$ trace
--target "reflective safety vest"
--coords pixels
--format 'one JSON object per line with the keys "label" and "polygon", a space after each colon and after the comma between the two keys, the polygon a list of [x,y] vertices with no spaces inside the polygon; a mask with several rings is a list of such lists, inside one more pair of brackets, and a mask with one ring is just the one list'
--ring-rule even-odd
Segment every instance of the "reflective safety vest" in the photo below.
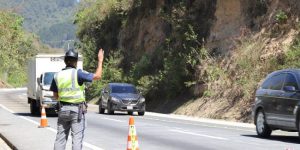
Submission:
{"label": "reflective safety vest", "polygon": [[77,73],[77,69],[71,68],[73,69],[69,69],[63,70],[59,72],[55,75],[55,80],[57,85],[58,91],[59,101],[71,103],[78,103],[83,102],[85,101],[84,90],[84,85],[80,86],[78,83]]}

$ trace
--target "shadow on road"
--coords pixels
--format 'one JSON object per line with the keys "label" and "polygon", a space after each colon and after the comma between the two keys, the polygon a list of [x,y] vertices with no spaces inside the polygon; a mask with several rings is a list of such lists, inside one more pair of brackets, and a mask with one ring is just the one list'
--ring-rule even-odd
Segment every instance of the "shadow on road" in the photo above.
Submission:
{"label": "shadow on road", "polygon": [[118,116],[140,116],[136,113],[132,113],[134,114],[130,115],[126,112],[114,112],[114,114],[109,114],[105,112],[104,114],[100,114],[97,112],[95,112],[95,114],[104,115],[111,116],[115,116],[113,115]]}
{"label": "shadow on road", "polygon": [[[30,113],[14,113],[15,115],[20,116],[29,117],[27,116],[39,118],[42,116],[38,115],[33,115]],[[47,117],[56,117],[59,115],[55,114],[47,114]]]}
{"label": "shadow on road", "polygon": [[29,113],[14,113],[15,115],[22,116],[33,116]]}
{"label": "shadow on road", "polygon": [[300,142],[300,140],[298,136],[292,136],[276,135],[271,135],[271,137],[267,138],[263,138],[259,137],[256,135],[242,135],[240,136],[250,137],[254,138],[267,140],[274,141],[279,141],[289,143],[295,144],[299,144]]}

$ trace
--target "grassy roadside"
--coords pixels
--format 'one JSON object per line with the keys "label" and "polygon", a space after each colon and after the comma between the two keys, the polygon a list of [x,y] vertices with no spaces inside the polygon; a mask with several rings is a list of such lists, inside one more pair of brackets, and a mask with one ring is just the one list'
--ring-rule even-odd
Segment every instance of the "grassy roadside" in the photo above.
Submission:
{"label": "grassy roadside", "polygon": [[300,39],[298,31],[288,28],[285,35],[283,34],[275,38],[270,37],[273,31],[271,30],[262,34],[253,35],[238,40],[236,45],[229,56],[217,59],[208,58],[200,68],[197,76],[199,77],[197,82],[203,83],[206,86],[199,86],[202,87],[206,87],[200,98],[191,99],[175,110],[175,114],[182,114],[186,115],[207,117],[217,119],[221,119],[245,122],[251,122],[251,110],[255,95],[256,90],[267,74],[277,70],[291,68],[299,68],[300,64],[299,60],[300,54]]}

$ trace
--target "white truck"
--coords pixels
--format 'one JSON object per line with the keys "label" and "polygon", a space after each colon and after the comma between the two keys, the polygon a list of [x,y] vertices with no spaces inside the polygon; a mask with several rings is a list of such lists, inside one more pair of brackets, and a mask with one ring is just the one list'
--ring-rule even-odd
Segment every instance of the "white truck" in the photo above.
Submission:
{"label": "white truck", "polygon": [[[46,109],[50,111],[51,112],[55,112],[55,111],[57,104],[57,100],[53,98],[53,93],[54,92],[50,91],[50,86],[52,82],[55,73],[56,73],[64,68],[65,68],[64,58],[64,54],[38,54],[33,58],[29,60],[28,67],[28,77],[27,92],[28,102],[30,105],[30,111],[32,115],[36,115],[40,114],[41,106],[42,105],[44,105]],[[77,68],[82,69],[82,64],[83,66],[81,54],[80,56],[79,54],[79,60],[77,64]]]}

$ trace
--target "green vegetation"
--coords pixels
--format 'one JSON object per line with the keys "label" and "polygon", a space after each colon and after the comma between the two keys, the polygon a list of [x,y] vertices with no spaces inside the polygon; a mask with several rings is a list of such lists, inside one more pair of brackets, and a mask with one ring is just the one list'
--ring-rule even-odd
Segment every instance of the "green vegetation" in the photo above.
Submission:
{"label": "green vegetation", "polygon": [[[43,43],[51,45],[52,47],[63,48],[67,47],[67,40],[76,40],[75,32],[76,28],[73,24],[77,4],[76,0],[50,0],[52,1],[44,0],[0,0],[0,9],[10,10],[16,12],[24,18],[24,27],[27,31],[32,32],[38,35]],[[70,41],[71,47],[74,41]]]}
{"label": "green vegetation", "polygon": [[[253,103],[254,97],[254,93],[267,74],[268,74],[276,70],[291,68],[300,68],[300,63],[298,58],[300,57],[300,44],[298,38],[297,38],[292,46],[285,48],[284,52],[280,53],[271,53],[271,55],[265,55],[264,51],[265,47],[265,42],[263,38],[253,39],[249,38],[245,38],[240,41],[240,43],[234,51],[234,55],[229,58],[224,58],[224,62],[231,65],[220,65],[223,64],[214,59],[208,58],[203,68],[199,77],[198,81],[204,81],[207,85],[206,91],[204,91],[202,99],[209,99],[212,103],[220,99],[224,99],[228,100],[228,104],[224,105],[224,108],[229,108],[238,107],[244,111],[238,112],[241,116],[234,119],[238,119],[247,120],[250,116],[246,112],[250,112],[251,110],[249,106]],[[220,117],[220,114],[217,114],[210,117]],[[237,100],[241,103],[238,105],[234,105],[237,101]]]}
{"label": "green vegetation", "polygon": [[[254,91],[265,76],[272,71],[285,68],[296,67],[300,67],[297,59],[300,55],[300,42],[296,41],[291,48],[282,51],[282,53],[276,52],[272,53],[272,47],[266,52],[269,36],[272,36],[272,28],[268,28],[263,35],[256,36],[254,40],[250,34],[236,39],[234,46],[228,55],[223,55],[214,50],[206,49],[205,44],[212,25],[215,11],[212,9],[216,4],[210,1],[197,1],[197,7],[190,8],[186,2],[180,1],[172,1],[160,7],[146,1],[109,0],[109,1],[98,0],[94,1],[86,0],[81,3],[79,11],[76,16],[75,22],[78,26],[77,35],[81,42],[78,46],[82,51],[85,61],[84,67],[90,71],[94,71],[97,65],[97,52],[100,47],[105,49],[105,63],[103,74],[103,82],[93,83],[87,94],[89,99],[99,96],[99,90],[103,87],[104,83],[111,82],[129,82],[135,84],[145,95],[147,99],[147,105],[151,109],[157,107],[158,104],[166,104],[176,100],[176,103],[183,104],[180,100],[190,98],[193,96],[204,103],[213,103],[218,100],[223,106],[219,109],[221,113],[233,108],[244,111],[237,114],[235,119],[239,119],[238,117],[249,119],[250,106],[253,102]],[[165,28],[162,32],[166,31],[164,39],[157,41],[155,48],[147,51],[145,47],[135,38],[143,38],[147,43],[146,36],[139,36],[151,32],[155,32],[155,30],[140,29],[142,24],[153,23],[140,19],[149,17],[153,20],[160,20]],[[266,1],[259,0],[254,2],[253,7],[249,7],[250,10],[260,7],[258,12],[251,12],[250,16],[254,17],[261,16],[267,13],[268,6]],[[279,11],[275,17],[276,21],[280,22],[285,22],[288,18],[285,12]],[[191,93],[194,87],[200,93]],[[278,28],[280,33],[284,34],[283,29]],[[217,113],[215,117],[221,117]],[[275,38],[281,38],[277,36]]]}
{"label": "green vegetation", "polygon": [[[199,29],[196,23],[193,23],[192,19],[185,16],[182,12],[186,11],[185,3],[180,1],[172,3],[169,9],[161,10],[160,18],[172,27],[170,34],[168,34],[166,39],[151,53],[144,53],[137,57],[141,50],[124,49],[120,49],[119,44],[119,40],[120,34],[125,30],[127,26],[131,26],[130,18],[134,15],[146,13],[144,9],[146,1],[138,1],[118,0],[102,1],[104,0],[92,1],[87,0],[81,2],[81,8],[77,15],[75,22],[78,26],[77,34],[82,43],[79,47],[82,51],[85,61],[84,67],[89,71],[93,71],[97,65],[97,52],[100,47],[106,49],[106,59],[103,73],[103,78],[104,82],[129,82],[137,85],[140,90],[146,95],[149,101],[157,101],[160,99],[171,99],[185,92],[191,86],[195,83],[195,75],[196,67],[209,57],[207,50],[203,48],[201,42],[203,35],[199,36],[197,33]],[[99,89],[103,88],[103,82],[93,84],[88,93],[88,99],[91,99],[99,94]]]}
{"label": "green vegetation", "polygon": [[105,51],[105,55],[106,59],[104,64],[102,80],[98,82],[94,82],[88,89],[87,95],[87,99],[91,99],[97,96],[99,96],[99,92],[104,85],[109,82],[121,82],[126,80],[123,74],[123,70],[119,66],[122,60],[122,56],[117,43],[119,33],[123,23],[125,14],[123,14],[127,11],[130,1],[125,0],[121,1],[117,0],[109,0],[111,1],[100,0],[95,2],[87,0],[81,2],[81,6],[80,10],[76,16],[75,22],[78,26],[78,30],[77,34],[82,43],[82,44],[77,46],[82,49],[84,60],[84,68],[88,71],[94,71],[97,66],[97,56],[98,50],[101,46]]}
{"label": "green vegetation", "polygon": [[280,23],[283,23],[287,21],[288,17],[286,13],[287,12],[285,12],[281,10],[280,10],[276,13],[275,18],[275,20]]}
{"label": "green vegetation", "polygon": [[26,82],[26,73],[25,68],[27,63],[26,62],[28,58],[32,56],[36,53],[36,49],[32,45],[33,36],[25,32],[22,27],[23,18],[15,14],[3,11],[0,11],[0,47],[1,51],[0,56],[0,63],[1,61],[0,71],[1,79],[7,82],[13,86],[24,86]]}
{"label": "green vegetation", "polygon": [[298,36],[293,45],[290,47],[288,49],[283,55],[283,56],[278,57],[278,58],[273,60],[273,62],[279,64],[279,69],[290,68],[300,68],[300,60],[299,62],[300,54],[300,37]]}

